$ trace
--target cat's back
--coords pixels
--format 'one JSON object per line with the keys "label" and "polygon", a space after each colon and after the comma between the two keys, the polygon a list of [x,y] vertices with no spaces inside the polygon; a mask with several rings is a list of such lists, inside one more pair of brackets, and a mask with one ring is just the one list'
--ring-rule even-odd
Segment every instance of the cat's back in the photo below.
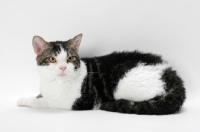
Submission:
{"label": "cat's back", "polygon": [[[163,84],[162,80],[160,80],[163,70],[169,66],[162,60],[161,56],[149,53],[144,53],[137,51],[131,52],[114,52],[110,54],[104,56],[89,58],[85,58],[81,59],[86,63],[88,74],[88,79],[89,81],[87,86],[90,88],[95,87],[99,90],[99,93],[107,93],[110,97],[112,96],[116,99],[121,98],[132,99],[130,100],[140,101],[148,99],[154,97],[154,96],[163,94],[165,92],[162,86]],[[148,96],[140,96],[144,94]],[[110,100],[109,98],[104,100]],[[132,94],[135,93],[135,96]]]}
{"label": "cat's back", "polygon": [[88,66],[87,64],[94,65],[101,65],[101,68],[105,67],[107,70],[112,69],[116,66],[121,64],[125,64],[131,63],[137,65],[139,63],[143,63],[147,65],[153,65],[161,63],[163,63],[162,57],[161,56],[149,53],[146,53],[140,52],[136,50],[137,51],[128,52],[130,51],[118,52],[114,52],[110,54],[102,56],[88,58],[84,58],[80,59],[83,60],[86,64]]}

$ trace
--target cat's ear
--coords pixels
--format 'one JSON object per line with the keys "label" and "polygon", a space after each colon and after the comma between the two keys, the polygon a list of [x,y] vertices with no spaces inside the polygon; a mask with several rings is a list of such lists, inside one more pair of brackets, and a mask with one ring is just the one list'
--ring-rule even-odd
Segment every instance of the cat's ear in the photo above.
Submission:
{"label": "cat's ear", "polygon": [[83,35],[81,34],[78,35],[74,37],[74,38],[70,40],[70,46],[74,49],[76,53],[78,52],[81,41]]}
{"label": "cat's ear", "polygon": [[48,44],[42,37],[38,36],[34,36],[32,40],[32,45],[34,49],[34,52],[38,55],[40,55],[44,50],[45,49],[47,48],[47,44]]}

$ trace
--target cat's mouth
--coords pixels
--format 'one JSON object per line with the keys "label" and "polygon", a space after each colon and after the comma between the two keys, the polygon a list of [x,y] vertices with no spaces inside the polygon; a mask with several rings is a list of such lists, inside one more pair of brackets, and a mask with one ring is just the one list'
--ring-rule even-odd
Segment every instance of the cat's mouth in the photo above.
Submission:
{"label": "cat's mouth", "polygon": [[62,73],[57,76],[62,77],[66,76],[66,74],[64,73]]}

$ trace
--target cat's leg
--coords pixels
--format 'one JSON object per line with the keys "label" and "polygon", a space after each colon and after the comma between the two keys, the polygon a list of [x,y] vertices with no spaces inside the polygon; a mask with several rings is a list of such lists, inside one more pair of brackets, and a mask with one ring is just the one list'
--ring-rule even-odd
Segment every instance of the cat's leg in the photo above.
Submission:
{"label": "cat's leg", "polygon": [[23,98],[19,99],[17,103],[19,107],[20,106],[24,107],[37,108],[51,108],[52,107],[50,102],[41,96],[38,95],[37,97],[33,96],[35,97]]}

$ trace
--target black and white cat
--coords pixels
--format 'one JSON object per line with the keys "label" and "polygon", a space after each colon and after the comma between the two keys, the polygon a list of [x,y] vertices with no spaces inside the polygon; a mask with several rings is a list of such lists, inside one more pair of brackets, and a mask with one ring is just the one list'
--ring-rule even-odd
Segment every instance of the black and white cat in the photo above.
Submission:
{"label": "black and white cat", "polygon": [[79,58],[78,52],[82,37],[82,33],[67,41],[46,42],[43,38],[36,36],[33,37],[32,44],[37,57],[37,70],[40,77],[40,95],[33,97],[19,99],[17,103],[21,106],[36,108],[55,108],[73,110],[82,110],[99,109],[116,112],[142,114],[171,114],[179,111],[186,97],[185,94],[185,89],[182,81],[180,77],[178,77],[176,73],[160,56],[148,53],[142,53],[137,51],[129,52],[115,52],[111,54],[99,57],[85,58]]}

